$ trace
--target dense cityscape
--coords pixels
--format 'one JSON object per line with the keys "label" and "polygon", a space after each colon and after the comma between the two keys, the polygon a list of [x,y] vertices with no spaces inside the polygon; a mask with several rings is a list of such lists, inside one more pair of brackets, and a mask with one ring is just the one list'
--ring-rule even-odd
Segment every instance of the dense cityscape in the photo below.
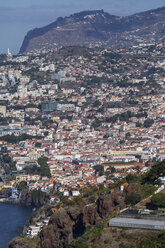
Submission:
{"label": "dense cityscape", "polygon": [[[123,180],[130,175],[140,175],[150,170],[151,166],[165,159],[165,73],[165,48],[164,43],[154,44],[142,44],[134,47],[113,50],[102,47],[97,48],[71,47],[62,48],[44,53],[13,56],[8,49],[8,55],[0,55],[0,138],[1,150],[0,154],[1,176],[1,189],[0,193],[1,201],[13,202],[40,207],[44,204],[48,204],[51,213],[45,211],[43,217],[37,218],[24,232],[24,236],[34,238],[41,230],[43,225],[47,224],[52,213],[56,212],[61,203],[67,198],[71,201],[82,194],[83,190],[88,187],[109,188],[116,183],[121,183],[119,187],[127,185]],[[30,191],[31,199],[26,198]]]}

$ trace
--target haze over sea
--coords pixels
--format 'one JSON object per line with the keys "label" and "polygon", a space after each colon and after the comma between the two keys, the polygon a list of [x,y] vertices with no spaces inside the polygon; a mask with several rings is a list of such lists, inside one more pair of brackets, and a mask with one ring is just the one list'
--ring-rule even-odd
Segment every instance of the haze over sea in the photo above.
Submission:
{"label": "haze over sea", "polygon": [[0,204],[0,248],[8,248],[8,242],[12,240],[15,237],[22,231],[23,227],[24,224],[30,219],[31,209],[26,207],[22,207],[20,206],[1,203]]}

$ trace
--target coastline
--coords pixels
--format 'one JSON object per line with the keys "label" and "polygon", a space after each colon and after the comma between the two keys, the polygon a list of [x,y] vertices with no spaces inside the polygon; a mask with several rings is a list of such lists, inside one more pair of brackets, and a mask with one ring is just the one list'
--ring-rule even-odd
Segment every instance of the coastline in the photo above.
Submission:
{"label": "coastline", "polygon": [[17,200],[11,200],[4,198],[0,198],[0,203],[5,203],[14,205],[18,205],[21,206],[19,199]]}

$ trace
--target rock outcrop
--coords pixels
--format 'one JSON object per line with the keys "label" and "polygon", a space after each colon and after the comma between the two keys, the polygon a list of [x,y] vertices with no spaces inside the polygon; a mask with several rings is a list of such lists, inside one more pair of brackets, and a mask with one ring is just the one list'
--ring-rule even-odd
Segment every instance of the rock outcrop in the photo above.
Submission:
{"label": "rock outcrop", "polygon": [[66,210],[63,208],[57,211],[51,218],[47,227],[44,227],[41,232],[40,239],[41,240],[40,245],[41,248],[65,248],[72,239],[79,237],[87,231],[90,227],[95,225],[98,221],[102,220],[108,216],[111,212],[113,210],[118,208],[123,207],[124,202],[125,194],[118,191],[113,193],[105,195],[100,196],[95,203],[86,205],[78,210],[77,208],[72,207]]}
{"label": "rock outcrop", "polygon": [[40,207],[45,204],[48,199],[48,195],[47,197],[46,193],[39,191],[35,190],[33,191],[29,191],[25,189],[26,190],[22,190],[20,194],[19,201],[20,205],[25,206],[27,206],[38,207],[36,208]]}

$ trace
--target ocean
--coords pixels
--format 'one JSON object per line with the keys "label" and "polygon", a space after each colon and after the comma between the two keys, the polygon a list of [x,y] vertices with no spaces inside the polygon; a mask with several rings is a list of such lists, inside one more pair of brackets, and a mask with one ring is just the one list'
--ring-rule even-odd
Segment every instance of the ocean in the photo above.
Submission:
{"label": "ocean", "polygon": [[8,248],[8,242],[12,240],[15,237],[19,235],[19,234],[23,229],[23,225],[30,219],[30,215],[32,211],[32,209],[31,208],[23,207],[16,205],[1,203],[0,204],[0,248]]}

